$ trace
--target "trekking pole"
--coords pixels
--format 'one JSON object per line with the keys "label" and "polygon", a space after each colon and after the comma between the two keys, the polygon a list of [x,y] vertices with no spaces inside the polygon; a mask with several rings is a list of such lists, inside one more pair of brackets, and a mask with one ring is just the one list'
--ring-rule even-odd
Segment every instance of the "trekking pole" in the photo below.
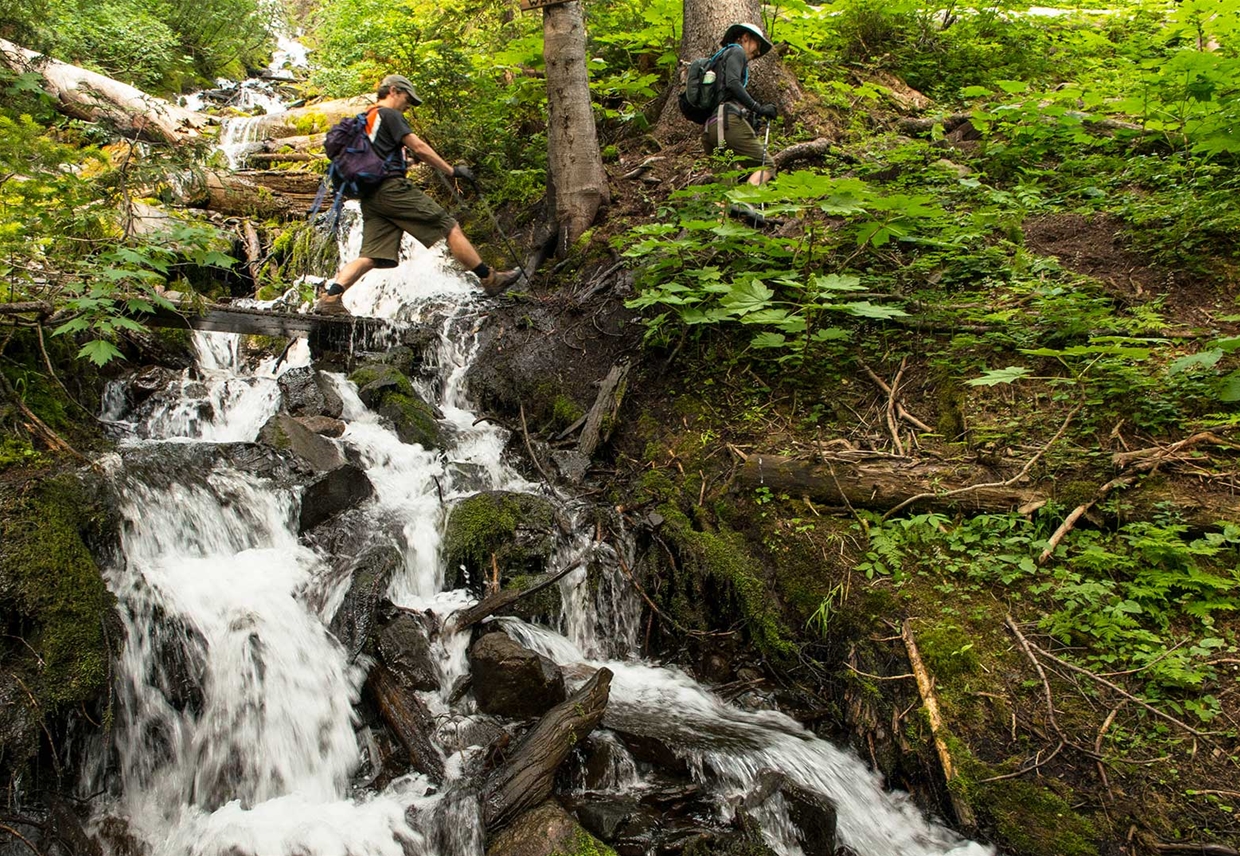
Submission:
{"label": "trekking pole", "polygon": [[[478,200],[496,232],[501,238],[516,267],[524,273],[524,266],[511,244],[506,233],[501,227],[491,208],[475,182],[470,183]],[[463,196],[452,181],[435,169],[436,174],[446,186],[459,206],[465,204]]]}
{"label": "trekking pole", "polygon": [[[767,161],[771,123],[771,119],[765,119],[765,129],[762,153],[762,169],[764,173],[768,172],[767,167]],[[765,216],[765,202],[761,202],[760,209],[763,216]]]}

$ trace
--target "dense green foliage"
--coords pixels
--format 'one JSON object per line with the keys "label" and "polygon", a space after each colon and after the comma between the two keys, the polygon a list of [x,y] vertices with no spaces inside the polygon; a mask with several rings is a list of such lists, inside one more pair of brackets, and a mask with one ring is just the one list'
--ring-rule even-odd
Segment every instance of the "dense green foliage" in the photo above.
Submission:
{"label": "dense green foliage", "polygon": [[257,0],[206,0],[194,3],[180,3],[163,0],[106,0],[100,4],[75,0],[18,0],[11,9],[0,2],[0,37],[11,39],[66,62],[79,64],[153,92],[178,92],[186,86],[213,82],[218,77],[241,78],[249,68],[265,66],[272,41],[268,28],[269,9]]}

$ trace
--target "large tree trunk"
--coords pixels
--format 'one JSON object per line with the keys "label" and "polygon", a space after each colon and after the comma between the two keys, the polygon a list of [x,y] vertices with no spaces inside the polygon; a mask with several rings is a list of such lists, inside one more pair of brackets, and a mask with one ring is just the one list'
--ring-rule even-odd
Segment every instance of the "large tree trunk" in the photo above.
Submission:
{"label": "large tree trunk", "polygon": [[559,229],[558,250],[560,256],[592,224],[600,207],[610,200],[606,175],[602,163],[590,96],[585,53],[586,34],[582,6],[578,0],[544,8],[544,55],[549,106],[548,150],[555,218]]}
{"label": "large tree trunk", "polygon": [[44,78],[43,89],[55,100],[57,109],[66,115],[92,122],[104,122],[114,126],[127,136],[135,136],[154,141],[176,143],[198,137],[200,129],[214,121],[209,117],[177,106],[165,100],[149,95],[134,87],[88,70],[55,60],[0,38],[0,63],[20,75],[34,70]]}
{"label": "large tree trunk", "polygon": [[[684,0],[683,31],[677,71],[671,80],[671,92],[663,107],[658,123],[660,133],[697,134],[698,128],[681,116],[676,96],[682,87],[688,64],[698,57],[709,56],[719,49],[721,37],[732,23],[745,22],[764,27],[768,37],[773,38],[778,34],[764,26],[761,0]],[[788,112],[801,95],[796,79],[783,68],[776,51],[772,50],[765,56],[750,63],[749,93],[760,102],[778,104],[781,113]]]}

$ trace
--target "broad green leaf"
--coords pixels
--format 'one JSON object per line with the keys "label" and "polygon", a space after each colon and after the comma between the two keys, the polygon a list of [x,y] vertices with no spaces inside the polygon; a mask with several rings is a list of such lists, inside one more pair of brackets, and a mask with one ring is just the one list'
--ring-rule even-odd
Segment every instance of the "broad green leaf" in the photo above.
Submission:
{"label": "broad green leaf", "polygon": [[729,293],[721,299],[721,304],[734,315],[743,315],[766,308],[774,296],[774,292],[757,279],[752,279],[745,282],[735,283]]}
{"label": "broad green leaf", "polygon": [[1223,356],[1223,351],[1219,349],[1212,349],[1178,358],[1169,365],[1168,371],[1173,374],[1186,371],[1191,368],[1199,366],[1209,368],[1217,364]]}
{"label": "broad green leaf", "polygon": [[907,317],[908,313],[899,308],[877,305],[867,301],[839,304],[828,308],[843,310],[854,316],[866,318],[884,320],[897,317]]}
{"label": "broad green leaf", "polygon": [[812,292],[818,292],[820,295],[827,292],[849,291],[862,290],[859,276],[831,274],[829,275],[817,275],[811,278],[810,283]]}
{"label": "broad green leaf", "polygon": [[1233,402],[1240,401],[1240,370],[1236,370],[1222,378],[1218,399],[1225,402]]}
{"label": "broad green leaf", "polygon": [[[1222,339],[1216,341],[1213,346],[1226,352],[1231,352],[1240,349],[1240,337],[1230,337]],[[1240,321],[1240,318],[1235,319]]]}
{"label": "broad green leaf", "polygon": [[785,336],[777,332],[765,331],[758,334],[751,339],[750,345],[755,348],[777,348],[784,347],[787,343]]}
{"label": "broad green leaf", "polygon": [[85,357],[98,366],[102,366],[115,358],[123,358],[121,352],[110,342],[98,338],[83,345],[78,354],[78,358]]}
{"label": "broad green leaf", "polygon": [[1030,375],[1030,369],[1023,367],[1010,366],[1005,368],[987,371],[980,377],[968,380],[966,384],[972,386],[990,386],[1011,383]]}
{"label": "broad green leaf", "polygon": [[968,86],[961,90],[961,96],[965,98],[981,98],[988,97],[993,94],[991,90],[982,86]]}
{"label": "broad green leaf", "polygon": [[1147,359],[1151,353],[1149,349],[1126,347],[1111,345],[1102,346],[1094,345],[1083,345],[1059,349],[1044,348],[1034,349],[1020,349],[1020,352],[1028,355],[1052,357],[1069,356],[1084,356],[1095,355],[1118,356],[1138,360]]}
{"label": "broad green leaf", "polygon": [[852,337],[849,331],[833,327],[816,330],[810,337],[811,341],[819,342],[843,340]]}

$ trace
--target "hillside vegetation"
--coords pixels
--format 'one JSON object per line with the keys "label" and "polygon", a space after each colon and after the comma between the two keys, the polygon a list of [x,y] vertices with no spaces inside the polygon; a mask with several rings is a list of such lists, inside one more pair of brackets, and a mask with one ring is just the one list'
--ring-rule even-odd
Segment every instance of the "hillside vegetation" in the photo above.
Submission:
{"label": "hillside vegetation", "polygon": [[[504,311],[518,330],[540,312],[574,319],[586,348],[565,346],[563,364],[587,363],[639,328],[638,371],[610,452],[609,499],[660,519],[659,546],[642,563],[648,590],[677,628],[745,633],[726,655],[775,675],[804,721],[847,737],[898,785],[1011,854],[1113,854],[1192,844],[1237,845],[1236,737],[1240,726],[1240,534],[1236,434],[1240,419],[1240,2],[1116,2],[1083,10],[848,0],[816,7],[795,0],[767,8],[766,25],[805,96],[770,128],[781,175],[762,189],[738,185],[728,160],[701,158],[694,128],[656,126],[675,63],[683,7],[672,0],[601,0],[588,4],[591,87],[614,201],[597,225]],[[45,464],[49,439],[82,419],[40,347],[46,334],[64,374],[73,354],[117,370],[128,314],[160,302],[163,286],[224,293],[234,245],[222,223],[188,216],[168,239],[132,229],[132,202],[146,199],[194,153],[135,146],[55,113],[27,76],[0,77],[0,253],[11,302],[41,300],[70,314],[57,326],[0,330],[0,469]],[[314,70],[300,86],[306,97],[360,95],[389,70],[409,74],[425,101],[414,124],[449,159],[476,164],[489,206],[520,240],[544,212],[547,164],[540,19],[497,3],[352,0],[304,12]],[[42,14],[15,15],[0,1],[1,33],[160,92],[263,62],[267,35],[238,26],[220,34],[160,4],[121,0],[85,9],[49,0]],[[531,431],[553,437],[592,403],[588,390],[557,388],[548,375],[528,379]],[[261,223],[270,248],[265,287],[287,287],[296,271],[296,226]],[[717,652],[651,618],[649,648],[698,669]],[[927,467],[903,496],[881,503],[857,465],[903,470]],[[757,456],[778,456],[817,473],[794,487],[749,479]],[[923,718],[907,653],[918,642],[944,724]],[[243,0],[216,0],[193,8],[211,21],[255,19]],[[757,230],[722,213],[734,202],[760,207],[771,224]],[[1027,490],[1028,503],[985,503],[980,487]],[[111,32],[151,33],[138,63]],[[945,755],[955,767],[950,788],[942,786]],[[600,288],[617,268],[632,276]],[[73,388],[89,411],[92,391]]]}

